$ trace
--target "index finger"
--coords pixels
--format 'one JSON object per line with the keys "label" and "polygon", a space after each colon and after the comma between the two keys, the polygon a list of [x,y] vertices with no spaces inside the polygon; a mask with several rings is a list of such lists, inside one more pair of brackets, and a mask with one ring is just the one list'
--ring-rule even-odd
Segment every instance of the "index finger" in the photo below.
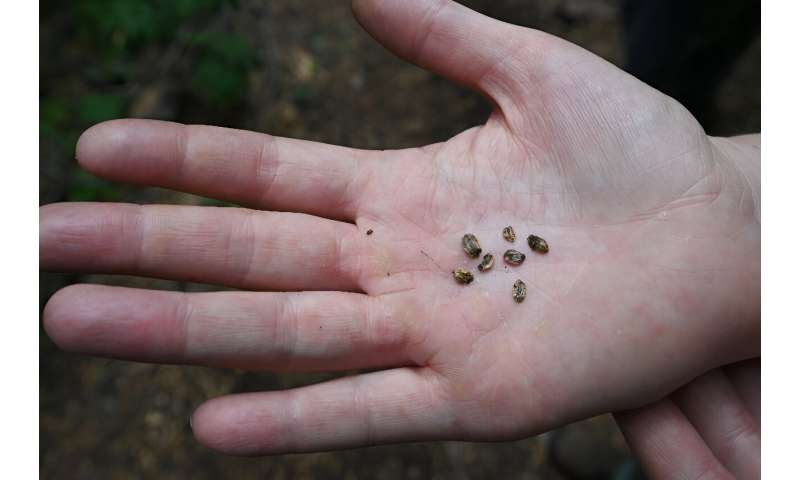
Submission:
{"label": "index finger", "polygon": [[77,142],[76,155],[81,166],[93,174],[116,181],[168,188],[228,201],[254,208],[308,213],[329,218],[354,220],[374,167],[371,161],[379,159],[380,153],[281,137],[240,130],[200,125],[188,125],[156,120],[122,119],[101,123],[88,129]]}

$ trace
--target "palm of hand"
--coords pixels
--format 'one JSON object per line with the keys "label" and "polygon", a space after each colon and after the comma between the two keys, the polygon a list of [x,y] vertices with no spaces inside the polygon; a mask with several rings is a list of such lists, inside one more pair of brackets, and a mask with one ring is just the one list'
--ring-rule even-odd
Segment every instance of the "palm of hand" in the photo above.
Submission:
{"label": "palm of hand", "polygon": [[[307,184],[321,193],[298,192],[293,206],[283,174],[293,163],[265,166],[263,158],[291,150],[298,158],[295,167],[312,169],[302,161],[322,147],[260,142],[257,166],[272,173],[257,179],[260,197],[276,207],[356,221],[357,228],[295,214],[285,217],[245,215],[252,260],[260,232],[276,230],[277,236],[305,234],[319,239],[297,242],[289,263],[263,267],[248,264],[221,282],[250,288],[320,290],[361,290],[369,296],[353,293],[260,294],[229,294],[227,307],[216,297],[184,309],[181,319],[196,318],[195,326],[184,327],[183,353],[146,351],[147,334],[115,350],[84,343],[75,348],[123,357],[292,370],[394,367],[285,394],[244,395],[211,401],[195,416],[195,431],[208,445],[238,453],[305,450],[400,440],[434,438],[509,438],[533,433],[596,413],[634,406],[660,397],[700,372],[735,359],[704,353],[705,344],[685,345],[686,340],[714,338],[715,321],[694,323],[697,317],[717,319],[741,309],[732,299],[728,310],[711,309],[709,299],[725,297],[713,280],[739,254],[731,239],[751,238],[752,201],[747,201],[747,184],[720,159],[722,153],[681,106],[599,59],[567,43],[534,32],[513,30],[516,50],[471,81],[468,73],[442,71],[484,91],[498,106],[487,124],[467,131],[446,142],[421,148],[377,153],[354,152],[322,185],[312,172]],[[260,332],[248,311],[265,305],[275,313],[270,331],[249,342],[232,333],[228,344],[212,339],[226,331],[219,310],[234,328]],[[497,259],[494,270],[479,274],[459,246],[462,234],[472,232]],[[64,345],[81,342],[65,333],[67,323],[52,312],[49,332]],[[544,255],[531,252],[524,240],[530,232],[548,239],[552,251]],[[529,255],[523,266],[507,267],[500,260],[506,248],[515,248]],[[461,265],[475,270],[476,281],[467,287],[455,283],[450,272]],[[175,249],[153,240],[152,268],[174,255]],[[520,305],[511,299],[511,285],[519,277],[528,285],[528,299]],[[535,64],[525,57],[538,49],[548,49],[554,61]],[[417,58],[437,69],[435,45],[417,52]],[[447,15],[439,12],[431,29],[447,39]],[[513,247],[499,235],[505,225],[513,225],[519,237]],[[288,273],[310,257],[310,274]],[[740,339],[733,333],[713,339],[721,345]],[[191,273],[182,276],[204,281],[221,277]],[[203,193],[209,184],[197,181],[190,189]],[[677,345],[691,354],[671,359]],[[265,245],[279,254],[290,247]],[[258,345],[268,336],[274,348]],[[233,190],[216,196],[237,197]]]}
{"label": "palm of hand", "polygon": [[[363,218],[364,226],[377,223],[380,235],[364,242],[369,260],[385,259],[385,263],[371,264],[367,292],[381,294],[400,292],[398,300],[406,310],[412,307],[416,340],[407,352],[413,360],[444,375],[447,394],[463,401],[466,432],[477,431],[479,436],[518,433],[521,417],[544,419],[543,411],[558,415],[566,398],[593,398],[592,402],[568,401],[588,412],[641,400],[640,388],[653,399],[683,383],[692,370],[653,376],[654,366],[631,341],[648,341],[684,326],[669,324],[693,318],[702,307],[678,303],[680,298],[701,300],[683,289],[699,271],[724,263],[710,247],[749,222],[746,211],[716,236],[695,244],[688,241],[713,214],[721,193],[713,146],[691,116],[674,102],[597,59],[579,73],[565,68],[538,85],[536,100],[518,106],[520,119],[496,113],[487,124],[419,153],[399,152],[384,177],[376,177],[376,192],[387,192],[383,202],[378,194]],[[462,233],[475,232],[486,250],[498,257],[498,265],[491,273],[479,273],[458,246]],[[523,238],[532,232],[549,239],[552,251],[546,255],[531,253]],[[456,286],[449,272],[458,266],[473,268],[478,280],[468,287]],[[527,252],[527,261],[520,267],[503,267],[499,259],[508,247]],[[528,301],[519,306],[511,300],[511,284],[520,277],[529,285]],[[513,225],[522,238],[513,246],[499,235],[505,225]],[[559,113],[549,116],[551,132],[535,124],[542,111]],[[666,298],[685,311],[660,313]],[[702,253],[691,248],[702,248],[713,254],[700,265],[692,263]],[[570,95],[558,94],[565,83],[574,86]],[[665,340],[663,355],[676,344]],[[643,361],[638,370],[628,364]]]}

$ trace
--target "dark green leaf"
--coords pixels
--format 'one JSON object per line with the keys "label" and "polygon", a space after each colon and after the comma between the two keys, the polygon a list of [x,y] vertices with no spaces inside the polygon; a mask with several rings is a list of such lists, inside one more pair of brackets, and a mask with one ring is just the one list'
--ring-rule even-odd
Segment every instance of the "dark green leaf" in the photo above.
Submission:
{"label": "dark green leaf", "polygon": [[81,170],[77,170],[71,180],[67,192],[67,200],[72,201],[117,201],[121,199],[122,195],[120,188],[109,182],[93,176],[86,172]]}
{"label": "dark green leaf", "polygon": [[80,102],[78,112],[78,119],[83,125],[87,126],[107,120],[124,117],[127,110],[127,100],[122,96],[110,94],[91,94],[83,97]]}

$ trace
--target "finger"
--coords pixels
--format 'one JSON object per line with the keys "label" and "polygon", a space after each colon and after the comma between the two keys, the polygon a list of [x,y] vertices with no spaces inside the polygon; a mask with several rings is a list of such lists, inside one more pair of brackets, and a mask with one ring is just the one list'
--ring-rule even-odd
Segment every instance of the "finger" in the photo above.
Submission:
{"label": "finger", "polygon": [[450,0],[353,0],[353,11],[360,24],[377,40],[400,57],[452,80],[479,90],[502,104],[504,99],[513,100],[524,84],[535,84],[537,75],[546,73],[551,52],[557,49],[561,55],[572,49],[567,42],[540,32],[505,23],[480,14]]}
{"label": "finger", "polygon": [[760,433],[754,421],[725,375],[719,370],[715,370],[698,378],[674,394],[676,403],[709,446],[715,455],[736,478],[758,478],[760,470]]}
{"label": "finger", "polygon": [[761,375],[760,358],[736,363],[725,368],[725,372],[735,389],[739,395],[758,428],[760,429],[761,391]]}
{"label": "finger", "polygon": [[227,208],[90,203],[66,203],[43,206],[40,210],[40,265],[44,270],[128,274],[216,284],[249,289],[306,290],[359,290],[359,262],[365,251],[358,246],[365,241],[353,225],[296,213],[263,212],[236,208]]}
{"label": "finger", "polygon": [[188,364],[242,368],[251,370],[312,371],[411,365],[406,352],[408,325],[394,311],[395,306],[382,298],[343,292],[262,293],[246,292],[182,293],[95,285],[74,285],[61,290],[50,299],[44,311],[44,327],[53,341],[63,349],[84,354],[146,362]]}
{"label": "finger", "polygon": [[232,395],[211,400],[200,406],[192,416],[192,428],[199,441],[209,447],[229,454],[252,455],[321,451],[396,442],[432,440],[446,438],[454,428],[449,406],[440,390],[435,374],[424,368],[401,368],[349,377],[306,387],[284,391]]}
{"label": "finger", "polygon": [[377,153],[232,129],[207,126],[190,126],[165,121],[125,119],[101,123],[84,132],[76,146],[76,155],[81,166],[98,176],[117,181],[169,188],[225,200],[256,208],[309,213],[330,218],[354,219],[372,168],[370,160],[376,158]]}
{"label": "finger", "polygon": [[617,413],[615,417],[631,449],[642,465],[650,478],[683,480],[706,479],[734,479],[733,475],[723,467],[688,420],[674,403],[667,398],[658,402],[638,409]]}

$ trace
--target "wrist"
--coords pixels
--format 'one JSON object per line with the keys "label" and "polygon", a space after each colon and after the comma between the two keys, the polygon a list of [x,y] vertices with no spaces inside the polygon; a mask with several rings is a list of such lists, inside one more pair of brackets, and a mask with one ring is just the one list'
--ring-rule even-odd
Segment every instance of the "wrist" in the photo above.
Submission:
{"label": "wrist", "polygon": [[[725,179],[723,192],[730,200],[718,202],[728,211],[719,212],[724,238],[734,243],[736,255],[730,256],[727,272],[723,275],[727,278],[728,292],[721,300],[725,304],[720,306],[721,315],[720,319],[734,334],[726,360],[737,361],[760,355],[760,228],[761,200],[760,177],[760,135],[746,135],[728,138],[716,137],[709,138],[717,153],[718,167]],[[737,228],[731,229],[730,224],[735,224]]]}
{"label": "wrist", "polygon": [[746,184],[752,199],[754,220],[760,225],[761,202],[760,175],[760,146],[761,142],[760,134],[750,134],[731,137],[709,137],[718,154],[719,161],[735,171]]}

